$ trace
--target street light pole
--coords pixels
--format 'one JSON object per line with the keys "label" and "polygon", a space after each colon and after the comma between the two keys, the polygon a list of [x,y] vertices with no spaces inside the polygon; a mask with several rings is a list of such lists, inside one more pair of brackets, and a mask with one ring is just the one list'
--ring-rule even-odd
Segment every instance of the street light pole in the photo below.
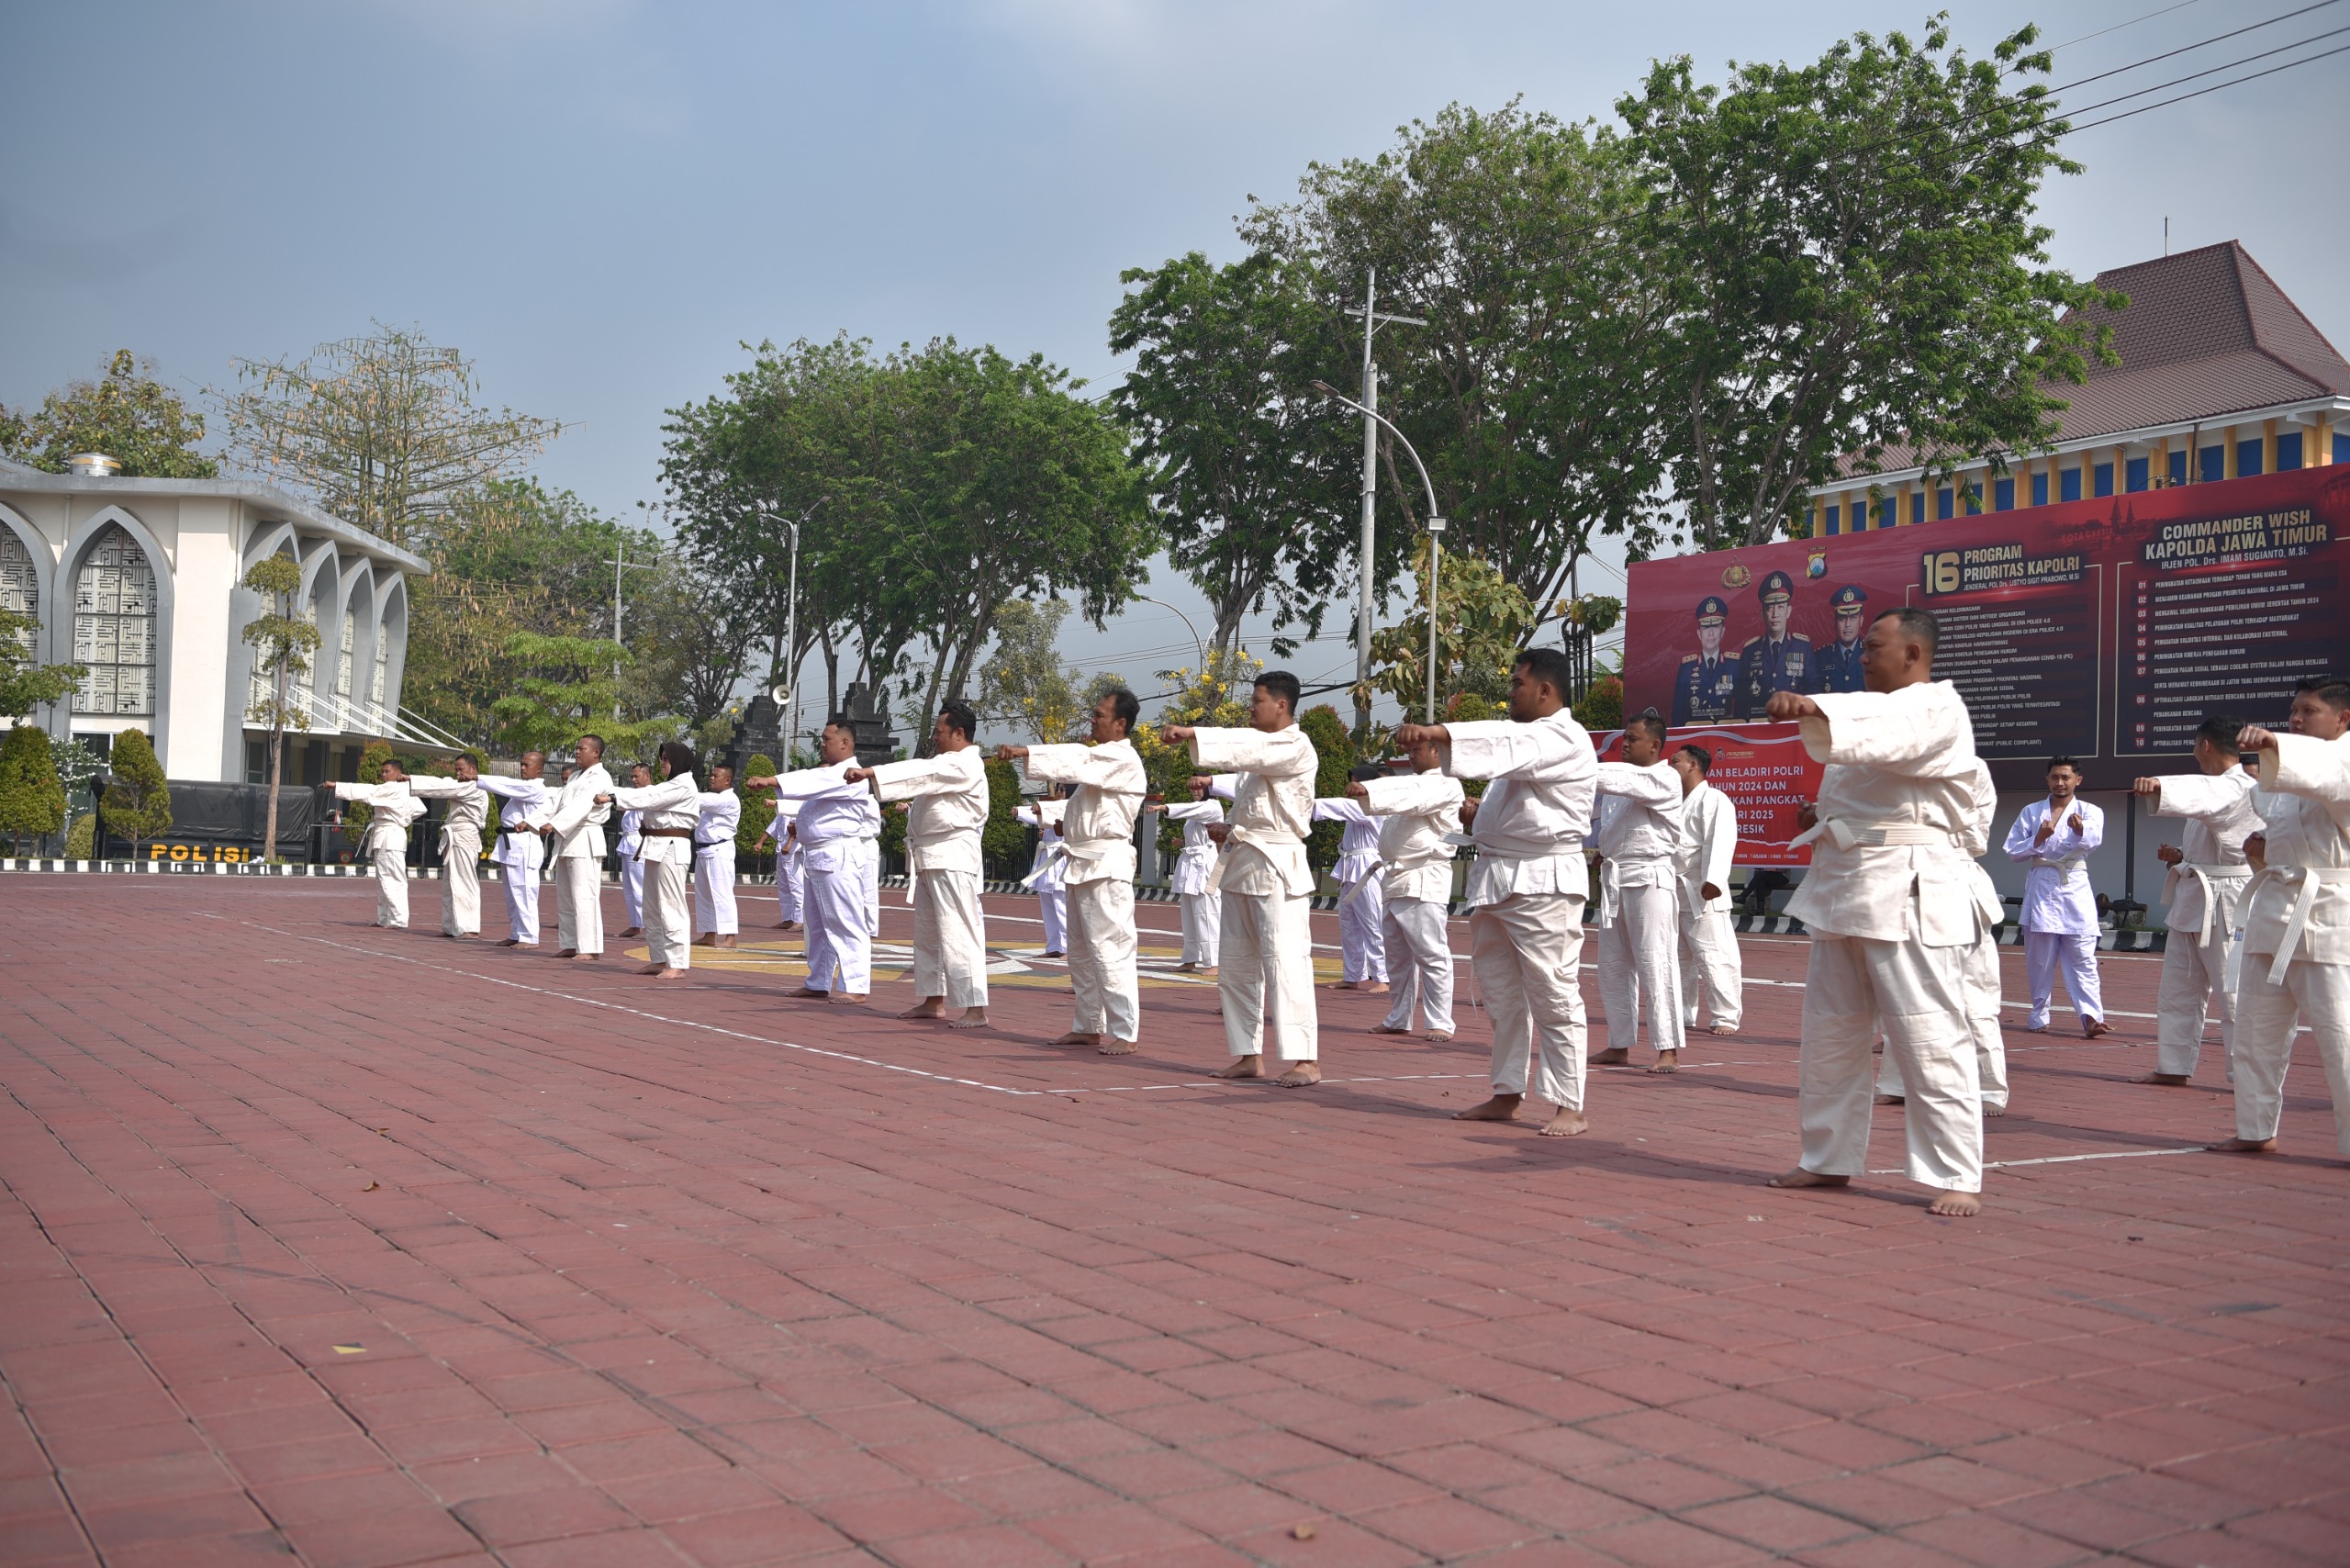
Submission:
{"label": "street light pole", "polygon": [[[1364,405],[1337,392],[1326,382],[1316,380],[1312,386],[1324,395],[1360,412],[1390,431],[1410,456],[1423,481],[1428,502],[1427,529],[1430,549],[1427,586],[1429,603],[1429,640],[1426,698],[1426,723],[1436,723],[1438,658],[1438,604],[1440,577],[1441,535],[1446,528],[1427,471],[1409,441],[1393,422]],[[1362,682],[1368,684],[1368,596],[1366,592],[1363,624],[1365,629],[1360,663]],[[1359,707],[1367,728],[1367,707]]]}
{"label": "street light pole", "polygon": [[790,536],[790,547],[785,646],[780,652],[783,658],[789,661],[786,687],[789,705],[786,726],[785,756],[779,762],[786,772],[790,769],[792,754],[796,742],[799,661],[796,631],[797,610],[797,574],[801,528],[806,517],[789,521],[762,510],[756,512],[762,521],[789,528]]}
{"label": "street light pole", "polygon": [[[624,571],[628,569],[650,570],[655,568],[656,563],[636,563],[626,560],[624,549],[617,548],[612,562],[615,568],[613,601],[612,640],[617,646],[622,645],[622,622],[623,618],[622,580]],[[619,722],[621,716],[620,699],[617,689],[621,666],[617,659],[612,669],[616,686],[613,722]]]}
{"label": "street light pole", "polygon": [[1363,463],[1360,491],[1360,528],[1358,620],[1357,734],[1367,734],[1370,722],[1371,643],[1373,621],[1375,530],[1377,476],[1377,432],[1380,425],[1395,428],[1376,412],[1378,398],[1377,372],[1372,352],[1375,329],[1382,321],[1425,326],[1425,319],[1379,312],[1375,308],[1376,268],[1368,273],[1364,303],[1360,402],[1348,401],[1363,413]]}
{"label": "street light pole", "polygon": [[1169,610],[1181,620],[1194,639],[1199,678],[1203,682],[1209,678],[1204,643],[1201,638],[1195,624],[1191,622],[1189,616],[1176,606],[1149,596],[1136,595],[1137,601],[1151,603]]}

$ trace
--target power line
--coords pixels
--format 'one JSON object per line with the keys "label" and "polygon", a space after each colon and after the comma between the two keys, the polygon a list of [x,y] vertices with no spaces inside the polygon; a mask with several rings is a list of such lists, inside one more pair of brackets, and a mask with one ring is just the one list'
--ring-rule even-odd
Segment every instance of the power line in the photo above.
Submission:
{"label": "power line", "polygon": [[2338,4],[2342,0],[2318,0],[2315,4],[2127,64],[2051,89],[2052,94],[2064,92],[2203,48]]}
{"label": "power line", "polygon": [[2071,110],[2075,114],[2087,114],[2139,97],[2283,53],[2350,32],[2349,25],[2201,71]]}
{"label": "power line", "polygon": [[2092,32],[2046,47],[2052,52],[2113,33],[2199,3],[2200,0],[2177,0],[2176,3]]}
{"label": "power line", "polygon": [[2350,45],[2342,45],[2316,55],[2287,62],[2225,82],[2213,84],[2071,128],[2069,134],[2105,125],[2255,80],[2350,51]]}

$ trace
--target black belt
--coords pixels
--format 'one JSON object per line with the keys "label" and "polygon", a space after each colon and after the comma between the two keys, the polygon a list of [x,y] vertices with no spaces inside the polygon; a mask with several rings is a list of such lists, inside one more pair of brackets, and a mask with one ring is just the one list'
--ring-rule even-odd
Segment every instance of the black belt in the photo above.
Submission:
{"label": "black belt", "polygon": [[675,828],[648,828],[640,830],[640,837],[682,838],[692,840],[693,831],[689,829]]}

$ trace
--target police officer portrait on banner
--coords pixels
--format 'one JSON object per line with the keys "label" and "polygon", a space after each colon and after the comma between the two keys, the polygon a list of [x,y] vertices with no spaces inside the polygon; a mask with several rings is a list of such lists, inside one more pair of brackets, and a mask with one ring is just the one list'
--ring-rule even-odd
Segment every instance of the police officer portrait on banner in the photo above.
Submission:
{"label": "police officer portrait on banner", "polygon": [[1793,583],[1786,572],[1774,570],[1763,578],[1758,591],[1765,623],[1765,633],[1748,640],[1740,653],[1738,675],[1738,717],[1762,718],[1771,695],[1781,690],[1807,694],[1815,689],[1815,658],[1809,638],[1789,631],[1793,603]]}
{"label": "police officer portrait on banner", "polygon": [[1738,662],[1722,652],[1729,608],[1719,596],[1707,596],[1699,602],[1695,613],[1699,652],[1683,656],[1676,677],[1672,721],[1674,725],[1719,721],[1730,717],[1737,692]]}
{"label": "police officer portrait on banner", "polygon": [[1861,644],[1865,630],[1867,595],[1859,586],[1848,584],[1838,588],[1830,599],[1836,623],[1837,641],[1813,655],[1818,682],[1812,689],[1822,692],[1858,692],[1865,689],[1861,665]]}

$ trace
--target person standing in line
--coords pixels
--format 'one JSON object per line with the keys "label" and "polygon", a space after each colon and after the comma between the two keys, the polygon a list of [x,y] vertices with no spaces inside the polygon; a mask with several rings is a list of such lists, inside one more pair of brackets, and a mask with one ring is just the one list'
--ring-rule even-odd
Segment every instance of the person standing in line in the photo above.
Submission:
{"label": "person standing in line", "polygon": [[1645,1004],[1656,1073],[1674,1073],[1684,1039],[1684,1015],[1677,953],[1680,937],[1679,855],[1682,836],[1683,780],[1663,757],[1668,726],[1652,710],[1628,719],[1623,737],[1623,761],[1599,763],[1592,845],[1600,857],[1601,906],[1598,921],[1598,978],[1611,1046],[1589,1058],[1595,1066],[1628,1063]]}
{"label": "person standing in line", "polygon": [[1674,752],[1670,761],[1683,786],[1682,830],[1674,866],[1679,879],[1679,955],[1685,978],[1683,1014],[1684,1030],[1697,1028],[1702,1012],[1713,1035],[1735,1035],[1742,1020],[1742,958],[1730,915],[1729,878],[1740,836],[1735,803],[1708,781],[1712,754],[1702,746],[1686,744]]}
{"label": "person standing in line", "polygon": [[[632,939],[643,935],[643,906],[644,864],[639,855],[642,846],[643,811],[630,810],[619,814],[616,853],[619,860],[620,880],[626,926],[620,935],[624,939]],[[653,781],[650,767],[637,763],[628,769],[628,786],[632,789],[648,789]]]}
{"label": "person standing in line", "polygon": [[1449,1042],[1455,1031],[1453,999],[1455,961],[1449,945],[1448,913],[1464,793],[1459,781],[1443,774],[1441,751],[1425,741],[1406,753],[1414,773],[1399,777],[1382,772],[1350,782],[1348,794],[1379,824],[1378,856],[1382,868],[1382,947],[1393,958],[1393,1001],[1386,1017],[1370,1032],[1382,1036],[1411,1033],[1416,1011],[1430,1042]]}
{"label": "person standing in line", "polygon": [[1139,1002],[1134,882],[1137,868],[1134,825],[1148,783],[1146,769],[1128,735],[1139,711],[1139,700],[1121,686],[1104,692],[1095,702],[1090,719],[1091,744],[1000,747],[999,758],[1022,763],[1029,777],[1070,789],[1061,823],[1067,856],[1068,945],[1074,1001],[1073,1025],[1054,1045],[1090,1045],[1104,1055],[1132,1054],[1138,1049]]}
{"label": "person standing in line", "polygon": [[906,1019],[941,1019],[949,1006],[961,1011],[948,1026],[962,1030],[989,1025],[986,935],[980,896],[983,875],[982,835],[990,808],[984,755],[973,743],[978,716],[968,703],[951,699],[942,705],[934,723],[932,756],[847,769],[849,783],[869,783],[881,802],[906,801],[907,901],[913,908],[912,971],[916,1005],[898,1016]]}
{"label": "person standing in line", "polygon": [[1036,894],[1043,928],[1043,958],[1064,958],[1067,952],[1066,843],[1060,831],[1068,802],[1059,796],[1058,786],[1048,786],[1045,795],[1014,810],[1015,822],[1037,829],[1038,836],[1031,868],[1021,883]]}
{"label": "person standing in line", "polygon": [[536,946],[540,942],[539,895],[544,843],[529,823],[549,799],[543,778],[544,755],[533,750],[522,755],[516,778],[483,774],[477,780],[481,788],[500,801],[498,845],[491,858],[500,868],[501,886],[509,914],[509,933],[499,946]]}
{"label": "person standing in line", "polygon": [[1164,812],[1169,820],[1181,823],[1182,841],[1170,880],[1180,906],[1183,946],[1178,971],[1214,976],[1218,969],[1221,898],[1208,889],[1221,850],[1211,831],[1225,823],[1225,801],[1213,795],[1203,781],[1192,781],[1198,799],[1174,802],[1152,801],[1147,809]]}
{"label": "person standing in line", "polygon": [[657,781],[645,788],[610,789],[595,798],[598,806],[642,812],[638,857],[646,866],[644,901],[645,935],[650,963],[637,973],[664,980],[685,977],[690,970],[691,906],[688,884],[699,812],[700,787],[696,777],[699,765],[693,752],[680,742],[663,743],[656,756]]}
{"label": "person standing in line", "polygon": [[796,998],[828,1002],[837,991],[846,1002],[862,1003],[869,994],[872,943],[878,930],[879,811],[868,782],[849,782],[845,773],[856,765],[856,735],[849,715],[836,712],[827,722],[819,737],[819,766],[782,775],[748,778],[748,788],[776,790],[778,814],[792,814],[805,856],[805,913],[809,978]]}
{"label": "person standing in line", "polygon": [[1301,685],[1288,670],[1260,673],[1253,686],[1249,729],[1169,725],[1160,732],[1165,745],[1188,745],[1194,767],[1235,772],[1235,810],[1219,840],[1225,846],[1211,886],[1223,896],[1221,956],[1234,960],[1220,967],[1219,990],[1231,1062],[1216,1076],[1234,1079],[1263,1078],[1266,1036],[1275,1058],[1290,1064],[1275,1081],[1285,1087],[1309,1086],[1321,1081],[1310,924],[1314,878],[1304,854],[1318,758],[1310,741],[1293,722]]}
{"label": "person standing in line", "polygon": [[[1343,976],[1333,987],[1376,994],[1388,992],[1390,978],[1383,941],[1384,887],[1379,847],[1382,823],[1349,796],[1315,799],[1312,820],[1343,823],[1338,857],[1331,871],[1340,889],[1339,919]],[[1354,768],[1349,782],[1384,776],[1384,769],[1372,765]]]}
{"label": "person standing in line", "polygon": [[699,797],[693,876],[697,944],[720,949],[738,946],[739,919],[736,892],[736,834],[740,825],[741,798],[733,790],[733,769],[726,764],[716,764],[708,768],[710,788]]}
{"label": "person standing in line", "polygon": [[2244,726],[2232,719],[2212,717],[2199,726],[2194,745],[2195,774],[2136,778],[2133,792],[2152,800],[2154,816],[2184,819],[2180,846],[2163,845],[2157,857],[2169,867],[2163,895],[2170,913],[2157,1001],[2157,1058],[2155,1070],[2134,1082],[2176,1086],[2188,1084],[2199,1060],[2208,1014],[2215,1003],[2231,1078],[2241,949],[2236,939],[2238,909],[2254,872],[2244,857],[2244,841],[2262,826],[2250,800],[2257,781],[2241,767],[2238,739]]}
{"label": "person standing in line", "polygon": [[1590,885],[1583,848],[1593,810],[1599,765],[1590,738],[1567,704],[1573,669],[1563,648],[1522,649],[1509,680],[1508,720],[1401,726],[1395,741],[1408,751],[1427,744],[1442,748],[1448,776],[1493,780],[1483,798],[1465,806],[1475,853],[1467,879],[1472,972],[1492,1019],[1491,1099],[1455,1114],[1455,1120],[1513,1121],[1529,1094],[1555,1107],[1542,1136],[1576,1137],[1592,1126],[1584,1111],[1586,1029],[1580,981],[1583,911]]}
{"label": "person standing in line", "polygon": [[375,924],[387,929],[407,929],[409,922],[406,859],[408,824],[423,814],[425,806],[412,792],[404,771],[396,761],[386,760],[380,767],[377,783],[333,782],[321,787],[340,801],[367,803],[372,812],[361,850],[372,864],[378,898]]}
{"label": "person standing in line", "polygon": [[804,905],[804,861],[795,831],[796,822],[792,815],[778,810],[763,834],[762,841],[774,844],[776,887],[778,918],[773,928],[789,931],[801,928]]}
{"label": "person standing in line", "polygon": [[480,922],[479,864],[489,797],[480,786],[477,766],[472,757],[462,754],[451,760],[452,776],[415,775],[408,778],[410,791],[421,800],[446,800],[441,839],[444,885],[442,935],[453,939],[478,937]]}
{"label": "person standing in line", "polygon": [[[1998,804],[1997,789],[1988,766],[1978,761],[1958,846],[1968,858],[1969,884],[1981,918],[1979,935],[1964,959],[1964,978],[1968,1020],[1974,1040],[1984,1116],[2004,1115],[2009,1093],[2002,1029],[2003,981],[1997,931],[2004,911],[2001,898],[1980,859],[1987,851]],[[1880,1053],[1876,1103],[1906,1104],[1907,1090],[1896,1053]]]}
{"label": "person standing in line", "polygon": [[2265,825],[2244,844],[2256,876],[2244,895],[2243,956],[2236,999],[2235,1066],[2235,1137],[2211,1147],[2221,1152],[2268,1153],[2277,1147],[2285,1079],[2298,1027],[2309,1025],[2331,1093],[2338,1152],[2350,1158],[2350,680],[2326,675],[2301,679],[2292,700],[2286,734],[2250,725],[2239,734],[2241,755],[2257,769],[2253,806]]}
{"label": "person standing in line", "polygon": [[602,957],[604,936],[600,899],[605,846],[602,825],[609,819],[610,806],[599,802],[615,785],[602,763],[603,740],[588,734],[576,742],[576,767],[567,773],[560,794],[542,806],[532,823],[551,841],[555,867],[560,958],[590,960]]}
{"label": "person standing in line", "polygon": [[2049,1026],[2056,972],[2062,968],[2068,997],[2087,1039],[2112,1032],[2104,1018],[2097,959],[2099,919],[2085,861],[2103,843],[2102,810],[2077,798],[2082,777],[2073,757],[2056,756],[2047,768],[2048,798],[2026,805],[2006,836],[2005,853],[2028,868],[2020,919],[2031,1003],[2026,1028],[2039,1034]]}

